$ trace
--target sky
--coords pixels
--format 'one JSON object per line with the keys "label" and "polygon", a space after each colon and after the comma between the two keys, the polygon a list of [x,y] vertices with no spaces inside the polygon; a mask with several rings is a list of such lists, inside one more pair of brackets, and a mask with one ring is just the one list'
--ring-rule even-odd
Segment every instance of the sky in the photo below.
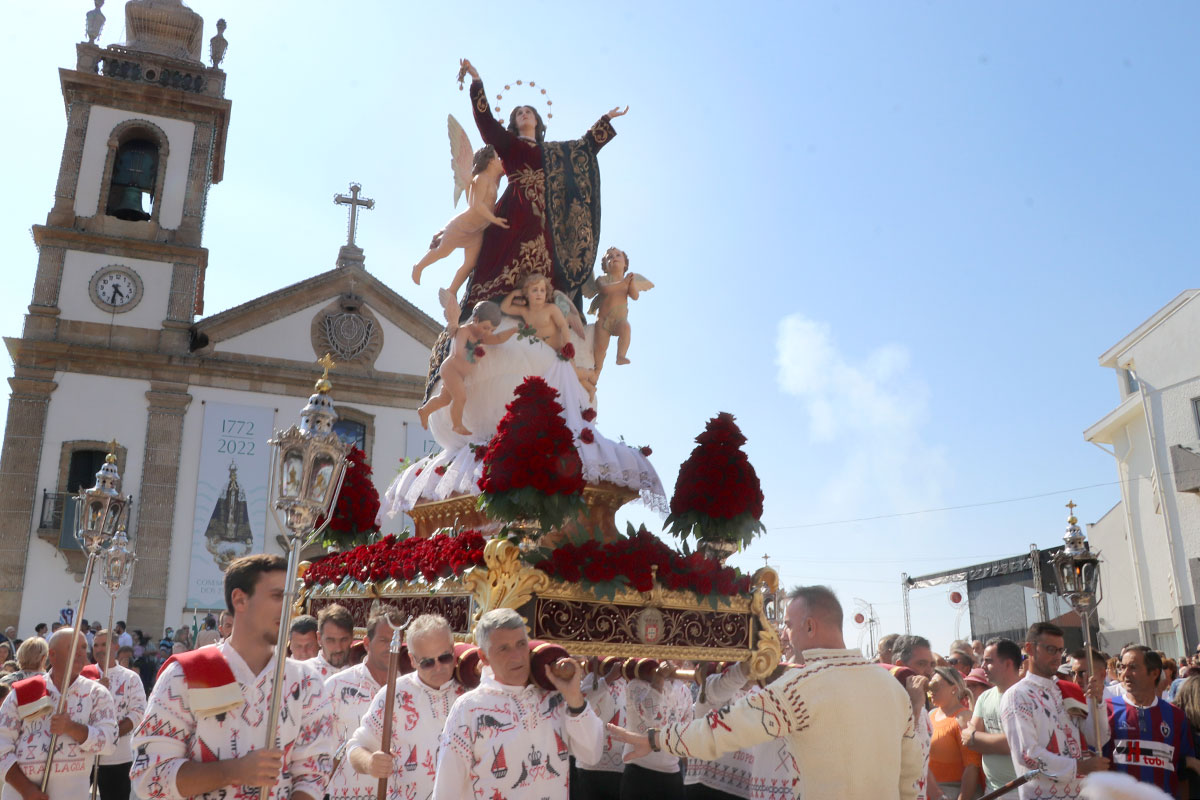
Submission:
{"label": "sky", "polygon": [[[410,283],[411,266],[454,210],[445,117],[454,113],[477,141],[467,98],[454,81],[459,57],[471,58],[491,95],[519,79],[536,81],[553,101],[548,138],[575,138],[614,105],[631,107],[602,153],[602,248],[617,245],[656,287],[630,306],[632,365],[605,370],[598,425],[607,436],[649,446],[668,493],[706,420],[723,410],[736,415],[764,490],[766,534],[730,562],[751,570],[767,555],[786,585],[823,582],[837,591],[850,619],[860,600],[873,606],[883,633],[902,630],[900,579],[1059,544],[1070,498],[1083,522],[1098,520],[1120,498],[1115,461],[1080,435],[1120,401],[1116,377],[1096,357],[1185,289],[1194,287],[1198,170],[1195,42],[1200,6],[1187,3],[884,2],[608,3],[598,5],[441,3],[193,0],[211,37],[218,16],[228,21],[227,96],[233,103],[224,178],[209,194],[203,244],[210,250],[204,314],[213,314],[331,268],[346,234],[346,213],[331,202],[353,179],[377,205],[358,225],[368,269],[429,314],[437,316],[436,286],[450,278],[451,261],[430,267],[423,286]],[[65,128],[57,68],[71,67],[90,1],[55,0],[22,6],[22,24],[0,27],[7,78],[3,83],[6,192],[0,193],[3,335],[19,336],[37,262],[29,228],[50,210]],[[956,633],[956,613],[943,586],[912,594],[913,628],[943,650]],[[101,46],[125,39],[122,3],[109,0]],[[659,529],[660,516],[631,507],[621,517]],[[847,645],[857,646],[862,631],[847,621]],[[507,105],[543,97],[505,93]]]}

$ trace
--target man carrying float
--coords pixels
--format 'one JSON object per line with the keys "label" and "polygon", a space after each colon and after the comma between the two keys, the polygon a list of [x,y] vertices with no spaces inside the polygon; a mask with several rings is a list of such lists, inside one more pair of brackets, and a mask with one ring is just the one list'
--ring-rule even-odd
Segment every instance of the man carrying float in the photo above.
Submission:
{"label": "man carrying float", "polygon": [[[225,575],[225,596],[228,609],[234,616],[234,628],[228,641],[175,656],[164,665],[149,699],[146,716],[133,735],[134,760],[130,775],[136,795],[147,800],[180,800],[197,796],[212,800],[322,800],[336,744],[332,709],[319,677],[311,669],[289,658],[285,664],[280,720],[276,742],[265,741],[275,670],[275,651],[283,608],[286,561],[279,555],[256,554],[233,561]],[[259,787],[269,787],[269,797],[261,797]]]}
{"label": "man carrying float", "polygon": [[[48,651],[49,673],[17,681],[0,707],[0,773],[4,779],[1,800],[79,800],[89,795],[90,773],[95,756],[112,754],[118,738],[116,712],[112,697],[99,683],[79,674],[87,663],[85,637],[76,637],[72,628],[61,628],[50,637]],[[50,778],[43,791],[41,787],[53,736],[57,736],[54,759],[50,765]],[[65,713],[54,713],[65,686],[68,693]],[[73,659],[71,649],[73,642],[76,646]],[[66,678],[69,661],[71,675]]]}
{"label": "man carrying float", "polygon": [[[444,726],[454,703],[464,692],[464,687],[454,679],[455,663],[454,643],[449,622],[440,615],[428,614],[415,618],[406,631],[408,655],[415,670],[396,679],[389,752],[382,752],[386,688],[378,691],[349,742],[346,757],[354,771],[370,786],[373,798],[378,780],[388,778],[388,796],[399,798],[426,798],[432,795],[437,774],[438,752]],[[332,783],[329,796],[335,797]]]}
{"label": "man carrying float", "polygon": [[[604,726],[581,692],[582,669],[571,659],[561,659],[545,672],[555,692],[531,684],[531,654],[524,619],[513,609],[499,608],[482,615],[474,630],[485,671],[479,687],[464,694],[454,703],[444,730],[433,796],[434,800],[459,800],[470,797],[510,800],[568,800],[569,755],[573,753],[582,763],[596,763],[603,750]],[[568,678],[560,677],[559,671],[568,672]]]}
{"label": "man carrying float", "polygon": [[[335,742],[347,743],[358,728],[372,701],[383,689],[388,677],[389,647],[393,627],[404,624],[399,612],[390,607],[375,610],[366,624],[366,656],[363,662],[335,673],[325,680],[325,692],[330,698],[335,720]],[[334,769],[327,788],[329,800],[373,800],[376,796],[377,780],[353,770],[344,755],[341,759],[335,758]]]}

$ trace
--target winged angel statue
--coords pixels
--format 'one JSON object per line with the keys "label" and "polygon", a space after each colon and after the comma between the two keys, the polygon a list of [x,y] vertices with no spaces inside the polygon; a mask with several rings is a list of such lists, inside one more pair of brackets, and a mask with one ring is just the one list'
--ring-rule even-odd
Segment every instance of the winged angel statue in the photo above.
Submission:
{"label": "winged angel statue", "polygon": [[453,115],[448,115],[448,131],[451,148],[451,163],[454,179],[454,204],[456,208],[465,190],[467,197],[467,208],[448,222],[433,238],[428,251],[413,268],[412,277],[418,285],[424,269],[433,263],[446,257],[455,249],[463,248],[464,260],[447,289],[439,289],[439,297],[448,327],[453,331],[459,324],[458,291],[474,269],[481,249],[484,230],[490,225],[509,228],[507,221],[495,215],[493,210],[497,197],[500,178],[505,174],[504,167],[495,147],[489,144],[473,152],[467,133]]}

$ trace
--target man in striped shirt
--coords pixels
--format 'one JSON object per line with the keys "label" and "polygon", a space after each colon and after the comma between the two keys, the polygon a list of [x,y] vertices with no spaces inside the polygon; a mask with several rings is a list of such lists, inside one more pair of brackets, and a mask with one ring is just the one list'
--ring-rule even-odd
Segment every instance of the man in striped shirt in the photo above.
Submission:
{"label": "man in striped shirt", "polygon": [[1111,759],[1112,769],[1126,772],[1141,781],[1154,784],[1174,797],[1187,798],[1186,779],[1181,779],[1180,772],[1188,756],[1194,756],[1190,726],[1181,709],[1159,698],[1157,684],[1163,669],[1160,655],[1144,645],[1131,645],[1122,650],[1119,672],[1124,694],[1107,699],[1107,705],[1112,739],[1105,749],[1105,754]]}

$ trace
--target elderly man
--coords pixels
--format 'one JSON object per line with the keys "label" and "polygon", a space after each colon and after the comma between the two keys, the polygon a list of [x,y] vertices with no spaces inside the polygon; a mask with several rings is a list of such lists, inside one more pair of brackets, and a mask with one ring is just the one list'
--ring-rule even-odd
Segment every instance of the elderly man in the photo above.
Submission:
{"label": "elderly man", "polygon": [[[530,684],[531,656],[524,619],[515,610],[502,608],[485,613],[476,625],[475,636],[486,669],[479,687],[463,694],[452,707],[444,729],[433,795],[434,800],[461,800],[469,797],[512,800],[568,800],[569,754],[584,763],[595,763],[603,751],[604,726],[581,692],[582,671],[573,660],[562,659],[545,673],[556,691],[549,691]],[[560,678],[555,670],[570,671],[570,678]]]}
{"label": "elderly man", "polygon": [[[897,677],[904,677],[904,685],[908,689],[914,712],[918,742],[922,755],[922,768],[916,786],[916,800],[925,800],[932,788],[933,796],[938,796],[938,788],[933,783],[928,769],[931,754],[933,727],[926,704],[926,692],[936,664],[929,640],[918,635],[902,635],[894,643],[894,662],[899,669],[894,669],[893,674],[900,673]],[[905,676],[904,669],[916,674]]]}
{"label": "elderly man", "polygon": [[[1108,768],[1109,761],[1100,755],[1088,755],[1078,729],[1065,710],[1062,693],[1056,680],[1064,648],[1063,631],[1052,623],[1040,622],[1030,627],[1025,646],[1029,673],[1001,696],[1000,717],[1016,772],[1022,773],[1031,768],[1041,768],[1044,773],[1019,788],[1021,800],[1050,797],[1075,798],[1081,796],[1083,775]],[[1098,676],[1090,690],[1096,697],[1102,692]],[[1107,718],[1102,720],[1102,738],[1107,740]],[[1090,721],[1082,727],[1089,734],[1093,727]]]}
{"label": "elderly man", "polygon": [[[117,740],[116,712],[111,695],[102,685],[78,674],[86,664],[86,641],[81,633],[77,640],[70,676],[66,675],[74,631],[70,628],[60,628],[48,641],[49,673],[18,681],[0,706],[0,774],[5,778],[1,800],[79,800],[89,794],[90,772],[94,756],[111,753]],[[52,735],[58,736],[50,779],[45,793],[40,789]],[[63,690],[68,692],[65,713],[54,713]]]}
{"label": "elderly man", "polygon": [[217,628],[222,641],[228,640],[232,632],[233,624],[233,615],[227,610],[221,610]]}
{"label": "elderly man", "polygon": [[119,737],[112,753],[100,756],[97,774],[97,782],[101,800],[129,800],[131,789],[129,773],[133,758],[130,742],[133,729],[140,723],[146,709],[146,696],[140,675],[114,662],[106,675],[104,671],[109,653],[110,637],[108,630],[101,629],[95,634],[93,642],[93,653],[101,674],[100,683],[109,690],[115,703]]}
{"label": "elderly man", "polygon": [[[432,794],[437,773],[437,757],[444,726],[454,702],[465,690],[454,678],[454,646],[451,629],[447,620],[439,615],[427,614],[415,619],[406,631],[408,656],[415,671],[397,678],[389,753],[382,752],[383,722],[387,690],[380,690],[374,697],[349,743],[347,757],[354,771],[366,777],[373,798],[379,778],[389,778],[389,796],[427,798]],[[391,629],[387,626],[380,626],[390,639]],[[332,783],[330,795],[334,797]]]}
{"label": "elderly man", "polygon": [[318,672],[324,680],[348,666],[354,626],[353,619],[348,610],[339,604],[335,603],[322,608],[317,618],[320,652],[306,663]]}
{"label": "elderly man", "polygon": [[875,800],[914,799],[922,763],[910,698],[896,680],[878,666],[864,659],[859,651],[846,649],[842,634],[842,607],[827,587],[812,586],[795,589],[786,616],[790,640],[802,653],[805,666],[789,670],[763,690],[684,726],[671,726],[639,735],[611,726],[608,730],[634,746],[633,755],[662,751],[681,757],[714,759],[724,752],[755,746],[776,738],[786,738],[797,763],[798,779],[795,795],[807,798],[871,798]]}
{"label": "elderly man", "polygon": [[[265,742],[265,718],[269,712],[275,672],[275,648],[284,601],[286,561],[279,555],[255,554],[236,559],[225,572],[224,585],[227,608],[236,616],[230,641],[176,655],[163,667],[149,699],[147,713],[132,737],[135,756],[131,777],[137,796],[146,800],[180,800],[191,797],[321,800],[330,767],[329,756],[337,747],[333,737],[333,716],[320,679],[311,669],[290,658],[284,666],[284,688],[277,741]],[[262,797],[255,787],[269,787],[269,797]]]}

